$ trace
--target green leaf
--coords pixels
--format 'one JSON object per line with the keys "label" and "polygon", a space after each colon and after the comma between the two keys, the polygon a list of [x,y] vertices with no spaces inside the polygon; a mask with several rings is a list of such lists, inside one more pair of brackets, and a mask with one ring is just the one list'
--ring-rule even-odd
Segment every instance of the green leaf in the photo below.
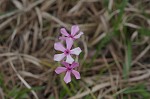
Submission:
{"label": "green leaf", "polygon": [[123,69],[123,76],[126,80],[128,77],[128,75],[131,67],[132,57],[132,46],[131,41],[128,40],[127,43],[127,48],[125,53],[126,53],[125,59],[125,63]]}
{"label": "green leaf", "polygon": [[140,29],[139,30],[139,34],[147,36],[150,36],[150,29],[146,28],[142,28]]}
{"label": "green leaf", "polygon": [[130,87],[129,87],[122,89],[113,95],[114,99],[118,99],[117,96],[118,98],[119,94],[122,94],[123,95],[123,99],[128,99],[127,96],[130,95],[131,97],[131,99],[137,99],[137,98],[133,96],[137,95],[141,96],[141,99],[150,99],[150,94],[146,88],[144,84],[137,84],[137,85]]}

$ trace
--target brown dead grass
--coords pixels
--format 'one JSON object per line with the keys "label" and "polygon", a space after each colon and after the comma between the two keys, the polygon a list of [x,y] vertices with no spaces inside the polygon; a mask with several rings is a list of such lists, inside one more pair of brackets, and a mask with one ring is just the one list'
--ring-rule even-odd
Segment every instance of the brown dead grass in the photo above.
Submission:
{"label": "brown dead grass", "polygon": [[[123,20],[118,29],[117,32],[121,32],[118,36],[114,36],[109,43],[106,43],[103,48],[99,50],[97,58],[93,62],[92,67],[86,67],[83,62],[90,64],[92,58],[96,52],[97,47],[109,33],[114,32],[114,27],[112,21],[118,17],[119,9],[116,9],[115,0],[109,0],[108,5],[109,6],[105,6],[104,1],[100,0],[0,0],[0,67],[0,71],[4,76],[4,82],[8,89],[12,89],[14,86],[18,86],[21,88],[25,87],[29,89],[35,86],[44,86],[45,88],[41,91],[36,91],[32,90],[28,97],[31,99],[46,99],[51,96],[54,96],[55,99],[59,99],[60,89],[63,88],[58,76],[54,72],[54,70],[57,66],[57,62],[53,61],[54,50],[53,46],[54,42],[58,41],[58,38],[60,34],[59,30],[61,27],[65,27],[69,30],[72,24],[77,24],[81,27],[79,28],[84,32],[84,36],[79,40],[80,45],[83,50],[83,59],[79,59],[81,64],[79,71],[81,72],[82,78],[78,83],[79,83],[80,90],[71,96],[69,96],[67,92],[63,99],[69,98],[70,99],[83,99],[83,97],[90,94],[97,99],[113,99],[112,95],[124,90],[128,87],[133,86],[139,83],[144,83],[149,89],[150,85],[150,38],[147,36],[140,36],[138,29],[143,27],[148,28],[150,27],[150,19],[141,12],[140,7],[143,7],[144,13],[148,15],[150,14],[150,7],[148,6],[150,2],[147,0],[140,0],[136,2],[132,0],[128,2],[124,13],[122,17]],[[127,37],[133,44],[132,49],[132,67],[129,73],[129,79],[123,79],[123,65],[126,61],[126,57],[125,54],[127,50],[125,43]],[[1,99],[3,99],[7,95],[1,87],[0,94]],[[127,28],[129,35],[128,37],[125,34],[124,28]],[[118,99],[123,99],[123,94],[119,94]],[[132,95],[128,95],[128,99],[132,99]],[[104,71],[104,73],[100,74],[101,71]],[[137,99],[141,99],[139,96]]]}

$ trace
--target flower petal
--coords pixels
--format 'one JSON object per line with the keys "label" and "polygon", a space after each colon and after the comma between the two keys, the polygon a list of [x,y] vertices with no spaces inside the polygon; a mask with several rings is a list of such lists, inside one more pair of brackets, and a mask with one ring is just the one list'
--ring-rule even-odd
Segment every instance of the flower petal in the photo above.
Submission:
{"label": "flower petal", "polygon": [[66,68],[70,66],[69,63],[68,63],[64,61],[62,63]]}
{"label": "flower petal", "polygon": [[70,50],[73,44],[73,40],[71,38],[67,38],[66,41],[67,49]]}
{"label": "flower petal", "polygon": [[76,39],[81,38],[79,37],[85,33],[81,32],[77,35],[73,37]]}
{"label": "flower petal", "polygon": [[77,25],[73,25],[71,28],[71,35],[73,36],[79,31],[79,27]]}
{"label": "flower petal", "polygon": [[82,51],[78,46],[77,48],[75,48],[71,50],[70,51],[71,54],[79,55]]}
{"label": "flower petal", "polygon": [[54,60],[57,61],[61,61],[65,56],[65,54],[63,53],[61,54],[55,54],[54,56]]}
{"label": "flower petal", "polygon": [[69,71],[67,71],[65,76],[64,79],[65,82],[68,83],[71,81],[71,72]]}
{"label": "flower petal", "polygon": [[65,28],[61,28],[60,30],[61,34],[66,35],[64,36],[69,36],[69,35]]}
{"label": "flower petal", "polygon": [[70,64],[72,64],[74,60],[71,56],[72,55],[67,55],[67,57],[66,62]]}
{"label": "flower petal", "polygon": [[60,40],[66,40],[68,38],[66,37],[59,37]]}
{"label": "flower petal", "polygon": [[60,43],[59,42],[54,44],[54,49],[60,51],[64,52],[65,50],[64,46]]}
{"label": "flower petal", "polygon": [[73,62],[71,66],[73,68],[80,66],[79,65],[79,63],[75,62]]}
{"label": "flower petal", "polygon": [[72,70],[72,72],[74,75],[76,79],[80,79],[80,73],[78,71],[74,70]]}
{"label": "flower petal", "polygon": [[57,67],[55,70],[56,73],[59,74],[66,71],[66,68],[64,67]]}

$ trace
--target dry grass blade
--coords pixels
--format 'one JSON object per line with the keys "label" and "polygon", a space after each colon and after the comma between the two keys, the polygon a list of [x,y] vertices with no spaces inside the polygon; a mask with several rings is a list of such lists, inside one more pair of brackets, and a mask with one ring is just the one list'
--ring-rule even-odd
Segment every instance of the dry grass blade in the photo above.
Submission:
{"label": "dry grass blade", "polygon": [[26,12],[29,11],[36,6],[44,2],[44,0],[39,0],[31,4],[25,9],[22,9]]}
{"label": "dry grass blade", "polygon": [[[87,99],[113,99],[115,95],[115,99],[125,99],[123,98],[132,99],[150,99],[149,91],[150,81],[150,53],[150,16],[149,18],[150,11],[149,0],[140,0],[138,1],[132,0],[63,0],[0,0],[0,99],[10,98],[25,99],[31,98],[40,99]],[[54,43],[60,41],[65,47],[65,42],[59,40],[59,36],[61,36],[60,29],[61,27],[65,27],[68,33],[71,33],[71,25],[78,25],[80,29],[84,34],[73,44],[72,48],[79,47],[83,50],[79,57],[75,55],[75,61],[79,61],[80,65],[77,69],[81,75],[81,80],[77,80],[73,77],[70,84],[65,84],[62,73],[60,77],[53,71],[61,64],[58,64],[53,60],[55,52],[54,47]],[[143,87],[139,86],[142,82]],[[142,89],[142,93],[138,91]]]}
{"label": "dry grass blade", "polygon": [[99,42],[101,41],[99,40],[102,40],[106,35],[106,33],[103,33],[99,36],[89,44],[89,46],[93,46]]}
{"label": "dry grass blade", "polygon": [[4,96],[3,90],[4,89],[0,88],[0,93],[1,99],[5,99]]}
{"label": "dry grass blade", "polygon": [[71,99],[78,99],[83,97],[91,93],[93,93],[103,88],[110,86],[110,83],[102,83],[104,84],[100,84],[95,86],[90,90],[88,90],[82,93],[78,94],[75,96],[68,98]]}
{"label": "dry grass blade", "polygon": [[132,65],[136,63],[140,58],[144,57],[144,56],[150,49],[150,44],[140,53],[132,63]]}
{"label": "dry grass blade", "polygon": [[42,17],[49,20],[53,20],[62,26],[68,28],[69,29],[67,24],[63,22],[57,18],[48,13],[44,12],[42,12]]}
{"label": "dry grass blade", "polygon": [[21,11],[18,10],[16,10],[2,15],[0,16],[0,20],[1,20],[8,17],[12,16],[18,13],[19,12]]}
{"label": "dry grass blade", "polygon": [[12,22],[14,18],[15,19],[17,16],[18,15],[14,16],[8,19],[2,23],[0,25],[0,30],[1,30],[6,27],[10,22],[11,24],[11,20]]}
{"label": "dry grass blade", "polygon": [[12,1],[15,6],[20,10],[24,9],[23,8],[23,5],[18,1],[16,0],[14,0]]}
{"label": "dry grass blade", "polygon": [[[85,91],[74,96],[69,98],[70,99],[79,99],[91,93],[93,93],[107,87],[109,87],[111,86],[111,83],[110,82],[106,82],[104,83],[95,85],[94,87],[91,88],[93,89]],[[148,70],[148,72],[143,74],[136,77],[131,78],[127,80],[121,80],[119,81],[123,83],[130,82],[136,82],[146,79],[150,77],[150,73]],[[112,88],[117,88],[115,87],[111,87]],[[108,93],[107,90],[106,93]]]}
{"label": "dry grass blade", "polygon": [[11,60],[10,62],[9,60],[10,64],[10,65],[15,72],[18,77],[22,82],[29,90],[30,88],[33,95],[34,95],[35,99],[39,99],[36,93],[34,93],[36,92],[31,89],[32,88],[21,76],[17,71],[14,66]]}

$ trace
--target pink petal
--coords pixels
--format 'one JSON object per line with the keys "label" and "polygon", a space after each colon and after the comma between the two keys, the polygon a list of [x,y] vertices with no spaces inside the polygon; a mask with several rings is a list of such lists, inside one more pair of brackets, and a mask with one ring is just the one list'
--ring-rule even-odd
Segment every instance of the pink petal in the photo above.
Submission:
{"label": "pink petal", "polygon": [[72,55],[67,55],[67,57],[66,62],[70,64],[72,64],[74,60],[71,56]]}
{"label": "pink petal", "polygon": [[79,31],[79,27],[77,25],[73,25],[71,28],[71,35],[73,36]]}
{"label": "pink petal", "polygon": [[69,71],[67,71],[66,76],[65,74],[64,80],[67,84],[68,83],[71,81],[71,72]]}
{"label": "pink petal", "polygon": [[62,32],[60,33],[66,36],[70,36],[69,35],[65,28],[61,28],[60,32]]}
{"label": "pink petal", "polygon": [[64,67],[57,67],[55,71],[58,75],[59,74],[66,71],[66,68]]}
{"label": "pink petal", "polygon": [[61,61],[65,56],[65,54],[63,53],[61,54],[55,54],[54,56],[54,60],[57,61]]}
{"label": "pink petal", "polygon": [[70,64],[64,61],[61,63],[66,67],[70,66],[68,65]]}
{"label": "pink petal", "polygon": [[82,51],[78,46],[77,48],[75,48],[71,50],[70,51],[71,54],[79,55]]}
{"label": "pink petal", "polygon": [[71,66],[73,68],[80,66],[79,65],[79,63],[75,62],[73,62]]}
{"label": "pink petal", "polygon": [[80,73],[78,71],[74,70],[72,70],[72,72],[76,78],[76,79],[80,79]]}
{"label": "pink petal", "polygon": [[83,35],[83,32],[81,32],[77,35],[73,37],[76,39],[80,38],[81,35]]}
{"label": "pink petal", "polygon": [[73,40],[71,38],[67,38],[66,41],[67,49],[70,50],[73,44]]}
{"label": "pink petal", "polygon": [[64,46],[60,43],[55,43],[54,45],[54,49],[59,51],[63,51],[61,52],[65,51],[65,50]]}
{"label": "pink petal", "polygon": [[66,37],[59,37],[60,40],[66,40],[68,38]]}

